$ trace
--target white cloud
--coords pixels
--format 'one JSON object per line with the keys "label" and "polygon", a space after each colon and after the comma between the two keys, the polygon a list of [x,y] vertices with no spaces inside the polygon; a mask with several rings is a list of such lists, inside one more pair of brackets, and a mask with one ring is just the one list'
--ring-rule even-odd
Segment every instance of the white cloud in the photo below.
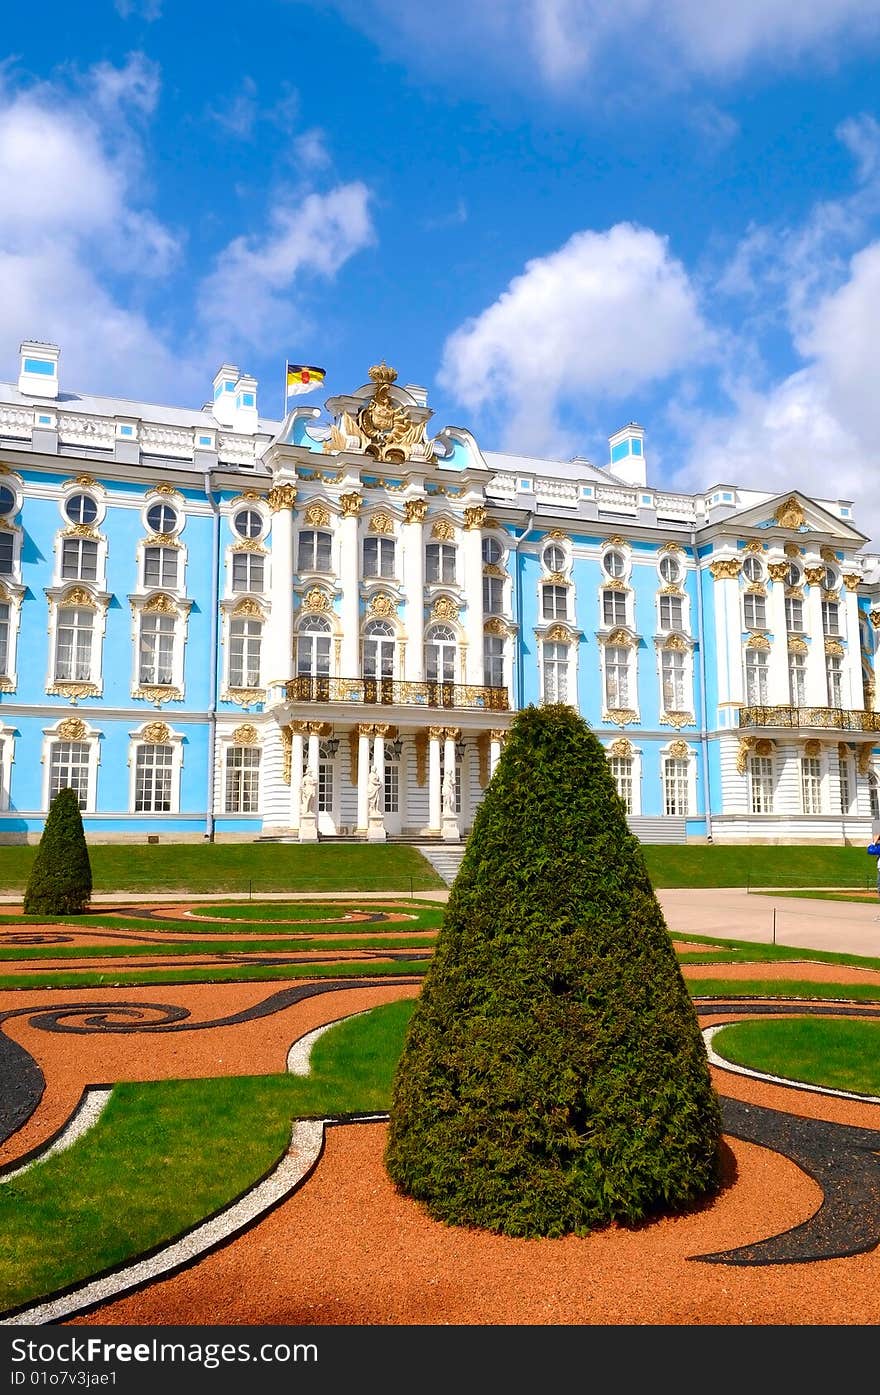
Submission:
{"label": "white cloud", "polygon": [[142,19],[148,22],[153,22],[161,18],[162,8],[162,0],[114,0],[115,8],[124,20],[133,17]]}
{"label": "white cloud", "polygon": [[693,442],[689,461],[675,481],[682,487],[701,488],[720,480],[780,492],[795,486],[818,497],[852,499],[855,503],[855,523],[880,546],[880,489],[876,484],[877,443],[880,438],[880,395],[877,391],[874,344],[876,324],[880,318],[880,242],[874,242],[852,257],[847,278],[839,288],[820,297],[810,312],[810,324],[794,338],[804,366],[764,392],[741,386],[735,393],[735,412],[727,417],[685,414],[681,424]]}
{"label": "white cloud", "polygon": [[263,236],[235,238],[220,254],[214,271],[202,282],[199,293],[200,317],[215,333],[249,344],[265,343],[296,325],[298,312],[292,298],[304,277],[332,277],[353,254],[374,242],[375,236],[369,210],[370,193],[365,185],[355,181],[322,194],[310,193],[300,201],[279,201],[272,210],[270,230]]}
{"label": "white cloud", "polygon": [[257,85],[251,77],[244,76],[239,91],[223,106],[209,109],[209,115],[224,131],[241,139],[250,139],[254,132],[258,116]]}
{"label": "white cloud", "polygon": [[[760,64],[782,68],[807,61],[827,65],[880,38],[880,0],[812,0],[797,5],[785,0],[667,0],[661,5],[654,0],[543,0],[537,7],[529,0],[450,0],[441,8],[412,4],[410,0],[376,0],[368,7],[353,0],[332,0],[345,16],[396,58],[447,77],[446,63],[454,59],[457,81],[471,69],[475,82],[484,82],[486,72],[494,70],[520,87],[538,80],[546,89],[570,91],[586,98],[605,91],[632,98],[637,83],[643,93],[657,83],[664,89],[696,77],[730,80]],[[620,74],[632,76],[632,86],[620,88]]]}
{"label": "white cloud", "polygon": [[458,328],[446,341],[439,380],[466,409],[477,413],[491,404],[494,415],[503,417],[506,443],[520,450],[553,452],[569,447],[562,416],[575,407],[583,418],[592,400],[620,398],[683,369],[710,350],[712,338],[701,316],[694,290],[682,265],[670,255],[666,241],[650,230],[620,223],[605,232],[581,231],[550,255],[530,261],[494,304]]}

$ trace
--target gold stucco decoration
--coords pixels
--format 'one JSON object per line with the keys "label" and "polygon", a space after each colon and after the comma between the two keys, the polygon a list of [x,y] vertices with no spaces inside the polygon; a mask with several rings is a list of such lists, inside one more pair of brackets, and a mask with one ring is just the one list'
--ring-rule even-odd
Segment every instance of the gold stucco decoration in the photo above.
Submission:
{"label": "gold stucco decoration", "polygon": [[627,631],[621,628],[616,628],[604,637],[604,644],[611,646],[619,646],[628,648],[632,648],[636,647],[637,642],[633,636]]}
{"label": "gold stucco decoration", "polygon": [[329,526],[330,517],[328,509],[325,505],[318,503],[310,503],[305,510],[304,519],[305,523],[308,527],[315,528],[324,528]]}
{"label": "gold stucco decoration", "polygon": [[382,618],[388,618],[396,615],[397,607],[392,597],[384,593],[378,593],[371,597],[368,608],[370,615]]}
{"label": "gold stucco decoration", "polygon": [[423,498],[415,498],[404,501],[404,520],[407,524],[419,522],[423,522],[426,516],[428,507],[427,500]]}
{"label": "gold stucco decoration", "polygon": [[238,726],[232,733],[231,739],[236,745],[249,746],[259,743],[259,733],[256,727],[249,723],[245,723]]}
{"label": "gold stucco decoration", "polygon": [[825,651],[826,655],[843,656],[845,652],[842,644],[838,639],[830,637],[825,637]]}
{"label": "gold stucco decoration", "polygon": [[774,520],[778,527],[788,529],[798,529],[804,525],[805,519],[803,508],[795,496],[790,496],[786,501],[777,507],[774,514]]}
{"label": "gold stucco decoration", "polygon": [[141,740],[151,744],[168,744],[171,733],[167,723],[159,721],[153,721],[145,725],[140,734]]}
{"label": "gold stucco decoration", "polygon": [[769,651],[771,646],[769,641],[764,635],[758,634],[753,634],[747,642],[745,648],[753,650]]}
{"label": "gold stucco decoration", "polygon": [[792,653],[806,654],[808,651],[808,647],[804,639],[798,636],[790,636],[788,640],[788,651]]}
{"label": "gold stucco decoration", "polygon": [[772,581],[777,582],[784,582],[787,576],[789,564],[784,562],[774,562],[769,564],[768,569],[769,575]]}
{"label": "gold stucco decoration", "polygon": [[459,607],[451,597],[445,596],[438,596],[434,603],[431,614],[431,621],[446,620],[457,622],[459,617]]}
{"label": "gold stucco decoration", "polygon": [[152,597],[142,608],[145,613],[155,613],[176,616],[178,612],[175,602],[167,595],[163,593]]}
{"label": "gold stucco decoration", "polygon": [[859,574],[851,573],[843,574],[843,581],[847,591],[851,592],[856,591],[861,582],[862,578]]}
{"label": "gold stucco decoration", "polygon": [[804,753],[807,758],[813,759],[818,758],[821,754],[821,743],[815,739],[810,739],[805,742],[804,749]]}
{"label": "gold stucco decoration", "polygon": [[328,452],[351,450],[362,452],[376,460],[400,463],[412,457],[432,461],[436,458],[427,439],[424,420],[411,419],[406,408],[397,404],[390,393],[398,372],[383,362],[369,369],[369,375],[375,385],[371,398],[353,415],[347,411],[342,412],[338,423],[331,428],[330,438],[322,447]]}
{"label": "gold stucco decoration", "polygon": [[80,741],[85,737],[87,729],[85,724],[80,718],[66,718],[60,722],[56,730],[56,734],[60,739],[70,741]]}
{"label": "gold stucco decoration", "polygon": [[668,754],[672,757],[678,759],[688,758],[690,755],[690,749],[687,743],[683,740],[676,740],[670,743],[668,750]]}
{"label": "gold stucco decoration", "polygon": [[454,539],[455,535],[455,530],[452,524],[448,520],[440,519],[432,526],[431,533],[431,537],[440,541],[450,541]]}
{"label": "gold stucco decoration", "polygon": [[577,637],[564,625],[558,624],[551,627],[544,636],[545,642],[575,643]]}
{"label": "gold stucco decoration", "polygon": [[880,628],[880,609],[874,609],[869,614],[869,618],[874,628]]}
{"label": "gold stucco decoration", "polygon": [[387,513],[381,511],[371,514],[368,527],[370,532],[385,535],[392,535],[394,532],[394,519]]}
{"label": "gold stucco decoration", "polygon": [[632,756],[633,752],[633,747],[631,742],[625,738],[620,738],[611,743],[609,750],[609,755],[619,757],[628,758]]}
{"label": "gold stucco decoration", "polygon": [[615,709],[607,710],[607,720],[616,725],[623,726],[634,723],[638,721],[638,713],[632,709]]}
{"label": "gold stucco decoration", "polygon": [[289,483],[281,483],[273,486],[268,492],[267,499],[270,509],[274,513],[284,510],[294,510],[297,492],[295,484]]}
{"label": "gold stucco decoration", "polygon": [[237,618],[241,617],[258,619],[262,621],[265,618],[263,612],[258,604],[254,600],[245,598],[239,601],[232,612],[232,615]]}
{"label": "gold stucco decoration", "polygon": [[481,505],[468,507],[464,508],[464,526],[466,530],[482,529],[484,527],[486,518],[486,508]]}
{"label": "gold stucco decoration", "polygon": [[343,518],[354,517],[358,517],[363,503],[362,496],[353,492],[340,495],[340,506]]}
{"label": "gold stucco decoration", "polygon": [[786,556],[793,559],[799,558],[802,554],[804,550],[793,543],[790,542],[785,544],[783,550]]}
{"label": "gold stucco decoration", "polygon": [[710,563],[709,570],[715,580],[738,578],[741,567],[740,561],[736,558],[720,558]]}
{"label": "gold stucco decoration", "polygon": [[858,771],[861,776],[866,776],[870,773],[872,764],[872,745],[865,743],[858,745],[857,755]]}
{"label": "gold stucco decoration", "polygon": [[316,612],[329,612],[332,607],[332,602],[328,594],[319,588],[315,586],[307,592],[302,602],[302,610]]}
{"label": "gold stucco decoration", "polygon": [[824,565],[819,566],[814,565],[805,567],[804,573],[806,581],[811,585],[821,585],[825,578],[826,570]]}

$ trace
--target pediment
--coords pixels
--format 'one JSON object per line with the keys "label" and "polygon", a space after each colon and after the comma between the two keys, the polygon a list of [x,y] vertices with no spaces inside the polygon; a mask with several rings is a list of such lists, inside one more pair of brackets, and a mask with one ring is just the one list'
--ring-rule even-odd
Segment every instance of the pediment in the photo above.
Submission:
{"label": "pediment", "polygon": [[725,522],[740,529],[753,529],[770,534],[774,533],[803,540],[813,534],[819,538],[837,541],[842,546],[857,548],[867,542],[867,537],[851,524],[809,497],[796,490],[775,496],[761,503],[731,514]]}

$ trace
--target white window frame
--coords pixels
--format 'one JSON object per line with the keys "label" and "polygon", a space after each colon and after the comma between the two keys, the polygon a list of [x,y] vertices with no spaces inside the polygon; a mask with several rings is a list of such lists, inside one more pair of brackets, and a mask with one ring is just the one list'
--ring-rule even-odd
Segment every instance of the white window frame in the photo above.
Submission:
{"label": "white window frame", "polygon": [[[316,575],[325,576],[331,574],[333,570],[333,534],[329,527],[304,527],[298,530],[296,541],[296,554],[295,570],[298,575]],[[318,538],[327,538],[327,566],[323,567],[318,565],[319,553]],[[312,563],[306,566],[301,565],[301,551],[304,545],[306,538],[310,538],[310,547]]]}
{"label": "white window frame", "polygon": [[144,746],[170,746],[172,751],[170,809],[166,811],[138,811],[137,817],[160,820],[180,813],[180,796],[181,774],[184,762],[184,746],[183,733],[175,731],[167,722],[148,720],[129,732],[129,812],[135,814],[137,782],[137,760],[138,748]]}
{"label": "white window frame", "polygon": [[484,573],[482,579],[482,605],[484,615],[503,615],[505,611],[505,578]]}
{"label": "white window frame", "polygon": [[[328,678],[334,675],[334,662],[333,627],[328,617],[317,612],[307,612],[297,626],[295,637],[295,673],[298,678]],[[316,651],[315,639],[327,640],[327,666],[326,671],[316,669],[315,659]],[[311,651],[310,665],[307,669],[300,666],[300,644],[307,639],[311,641],[309,647]]]}
{"label": "white window frame", "polygon": [[841,623],[841,607],[839,601],[823,599],[821,603],[823,635],[829,637],[838,637],[842,636]]}
{"label": "white window frame", "polygon": [[810,756],[803,754],[800,761],[801,801],[801,810],[804,815],[820,815],[823,811],[823,781],[822,762],[820,756]]}
{"label": "white window frame", "polygon": [[[424,673],[426,682],[454,683],[458,681],[457,676],[459,668],[459,638],[453,626],[446,622],[435,622],[426,629],[424,639]],[[437,667],[438,671],[432,678],[429,673],[429,647],[439,647]],[[450,648],[452,652],[452,672],[450,677],[440,673],[440,668],[445,668]]]}
{"label": "white window frame", "polygon": [[[745,651],[744,665],[745,673],[745,697],[747,706],[767,706],[769,699],[769,653],[766,649],[748,648]],[[757,683],[757,692],[753,689]]]}
{"label": "white window frame", "polygon": [[[626,590],[604,586],[600,592],[600,604],[601,612],[600,623],[602,628],[609,629],[624,627],[629,624],[629,596]],[[609,607],[612,612],[611,619],[608,615]]]}
{"label": "white window frame", "polygon": [[[642,807],[641,790],[642,780],[642,752],[627,740],[623,741],[619,739],[605,748],[606,759],[610,762],[616,759],[625,759],[630,761],[631,792],[631,799],[632,807],[628,812],[628,817],[635,817],[640,816]],[[617,779],[613,765],[609,767],[616,786]],[[613,748],[624,745],[628,748],[626,751]]]}
{"label": "white window frame", "polygon": [[[567,621],[572,618],[569,613],[569,588],[566,584],[555,582],[541,581],[540,586],[540,617],[542,621],[549,624],[555,621]],[[561,612],[557,609],[561,599],[563,603],[563,608]],[[548,599],[552,604],[548,611]]]}
{"label": "white window frame", "polygon": [[[673,752],[668,747],[661,750],[661,780],[664,817],[692,817],[696,808],[696,752],[688,746],[687,754],[683,755],[677,751]],[[684,768],[683,790],[685,798],[685,809],[673,811],[669,807],[671,786],[669,766],[673,763]],[[680,792],[683,787],[680,777],[676,784]]]}
{"label": "white window frame", "polygon": [[[244,742],[236,739],[234,731],[222,744],[222,816],[227,818],[260,816],[262,812],[263,786],[263,755],[262,746],[259,741]],[[230,755],[239,751],[257,756],[256,764],[249,769],[256,772],[256,796],[255,807],[251,809],[230,808],[231,787],[230,782]],[[239,795],[243,787],[243,780],[239,785]],[[246,767],[241,766],[242,775]]]}
{"label": "white window frame", "polygon": [[[799,597],[788,596],[784,598],[786,630],[790,634],[802,636],[806,633],[805,608],[803,599]],[[799,619],[799,623],[792,623],[794,619]],[[798,615],[794,614],[797,607]]]}
{"label": "white window frame", "polygon": [[[432,539],[425,546],[425,581],[428,586],[456,585],[458,563],[457,546],[453,541]],[[434,569],[438,572],[437,576],[430,575]],[[446,575],[448,570],[452,575]]]}
{"label": "white window frame", "polygon": [[[622,710],[634,712],[639,717],[637,648],[628,637],[617,637],[616,632],[611,632],[600,645],[600,673],[603,720],[609,720],[608,714],[612,711]],[[609,683],[608,652],[613,649],[620,649],[626,653],[626,672],[627,702],[619,704],[609,702]]]}
{"label": "white window frame", "polygon": [[856,796],[857,782],[854,773],[852,753],[838,750],[838,767],[839,807],[841,816],[846,817],[852,814]]}
{"label": "white window frame", "polygon": [[[175,542],[158,543],[150,539],[144,539],[140,545],[140,553],[138,562],[140,579],[140,588],[146,593],[154,591],[171,591],[176,593],[185,591],[182,578],[183,564],[183,547]],[[159,577],[154,580],[148,579],[146,574],[147,552],[159,552]],[[165,562],[173,557],[175,564],[175,579],[172,584],[165,578]]]}
{"label": "white window frame", "polygon": [[[362,539],[362,575],[365,580],[392,580],[396,578],[398,561],[398,546],[395,536],[375,533],[368,533]],[[375,555],[370,557],[370,569],[368,570],[368,552]]]}
{"label": "white window frame", "polygon": [[0,723],[0,810],[8,811],[10,807],[12,775],[12,768],[15,760],[16,728]]}
{"label": "white window frame", "polygon": [[[498,687],[507,687],[507,642],[505,636],[490,632],[484,632],[483,657],[483,686]],[[500,662],[501,682],[496,684],[490,682],[489,667],[490,663]],[[490,645],[495,645],[499,646],[498,652],[490,655],[487,651]]]}
{"label": "white window frame", "polygon": [[[248,594],[260,596],[265,595],[267,588],[267,553],[261,548],[241,548],[234,545],[229,549],[228,563],[229,589],[230,595],[239,596]],[[236,584],[235,574],[236,562],[243,561],[247,572],[247,585],[241,586]],[[253,579],[250,573],[258,561],[262,570],[262,580],[258,586],[253,585]]]}
{"label": "white window frame", "polygon": [[[798,708],[806,707],[808,669],[806,652],[795,650],[788,650],[788,675],[789,697],[791,706]],[[800,696],[796,691],[794,676],[795,670],[799,675]],[[803,701],[798,700],[799,696],[803,697]]]}
{"label": "white window frame", "polygon": [[[134,699],[144,696],[147,690],[158,688],[166,689],[170,698],[182,699],[185,694],[185,653],[190,611],[193,603],[180,597],[176,593],[156,590],[148,594],[129,596],[132,618],[132,653],[131,694]],[[140,671],[142,630],[144,617],[159,613],[174,622],[172,649],[172,678],[169,685],[142,681]]]}
{"label": "white window frame", "polygon": [[15,502],[10,511],[0,517],[0,532],[12,535],[12,566],[9,572],[0,573],[0,584],[12,589],[21,584],[21,551],[24,533],[22,526],[14,524],[11,520],[21,512],[23,505],[23,482],[18,475],[5,474],[0,482],[14,496]]}
{"label": "white window frame", "polygon": [[[372,617],[363,626],[361,638],[361,677],[380,681],[384,679],[392,681],[398,677],[399,653],[399,636],[395,625],[391,620]],[[391,642],[393,646],[392,657],[392,672],[388,674],[381,672],[374,674],[368,674],[366,660],[367,655],[366,644],[373,641],[374,637],[381,643]],[[376,666],[381,669],[382,663]]]}
{"label": "white window frame", "polygon": [[[84,685],[90,695],[97,696],[103,692],[103,678],[102,661],[108,597],[96,597],[88,583],[69,583],[66,588],[49,588],[46,593],[49,601],[49,612],[46,692],[66,693],[70,687],[78,688]],[[90,677],[87,681],[73,678],[63,679],[56,676],[56,665],[59,612],[67,609],[85,609],[93,611],[92,642],[90,661]]]}
{"label": "white window frame", "polygon": [[[684,595],[670,592],[661,593],[657,596],[658,612],[658,633],[683,633],[687,630],[686,613],[686,599]],[[671,611],[678,607],[678,616],[677,623],[672,615],[664,616],[664,609]]]}
{"label": "white window frame", "polygon": [[50,728],[44,728],[41,761],[43,765],[42,798],[42,809],[47,813],[50,805],[50,792],[52,767],[51,756],[53,746],[60,742],[82,743],[88,747],[87,793],[82,813],[93,813],[96,808],[97,774],[100,763],[100,732],[83,721],[81,733],[74,736],[66,730],[71,718],[62,718]]}
{"label": "white window frame", "polygon": [[767,597],[757,592],[744,592],[743,597],[743,627],[747,630],[765,631],[768,627],[767,616]]}
{"label": "white window frame", "polygon": [[[761,817],[774,813],[775,793],[775,767],[773,755],[763,756],[754,754],[749,757],[748,764],[749,811],[752,816]],[[766,802],[767,808],[755,807]]]}
{"label": "white window frame", "polygon": [[25,587],[0,579],[0,604],[8,605],[9,611],[7,649],[7,657],[5,672],[0,672],[0,691],[14,691],[18,685],[17,667],[18,639],[21,617],[21,601]]}

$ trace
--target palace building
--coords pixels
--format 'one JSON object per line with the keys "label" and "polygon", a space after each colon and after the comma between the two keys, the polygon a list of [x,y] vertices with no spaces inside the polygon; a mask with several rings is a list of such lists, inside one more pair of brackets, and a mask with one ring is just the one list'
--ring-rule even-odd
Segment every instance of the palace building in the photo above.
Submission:
{"label": "palace building", "polygon": [[648,482],[645,430],[632,422],[610,438],[608,463],[544,460],[484,450],[466,429],[448,426],[431,433],[427,393],[381,363],[353,393],[292,411],[280,422],[258,414],[256,380],[225,363],[215,376],[211,401],[199,411],[84,395],[65,384],[57,345],[23,343],[18,382],[0,386],[0,841],[37,840],[52,796],[65,785],[77,791],[89,839],[415,838],[454,841],[466,836],[516,709],[541,702],[570,702],[602,740],[633,831],[646,841],[867,842],[879,820],[880,724],[875,678],[880,621],[880,561],[857,526],[852,500],[814,499],[792,487],[781,497],[723,482],[695,496],[663,491]]}

